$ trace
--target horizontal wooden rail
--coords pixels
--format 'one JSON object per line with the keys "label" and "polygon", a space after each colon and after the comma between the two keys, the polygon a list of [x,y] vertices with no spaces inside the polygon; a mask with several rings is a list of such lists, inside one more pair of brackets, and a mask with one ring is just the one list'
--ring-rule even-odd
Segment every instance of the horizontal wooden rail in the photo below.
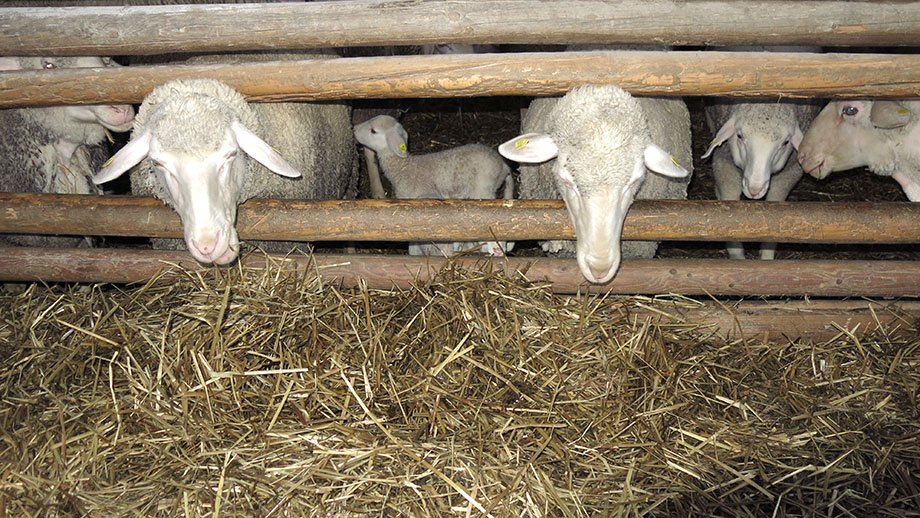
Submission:
{"label": "horizontal wooden rail", "polygon": [[282,4],[49,8],[4,8],[0,14],[0,55],[119,55],[198,51],[390,45],[396,43],[403,45],[445,42],[487,43],[602,43],[696,45],[916,45],[920,26],[920,1],[701,1],[651,0],[536,2],[529,0],[458,0],[431,2],[396,2],[388,0],[363,0]]}
{"label": "horizontal wooden rail", "polygon": [[[688,295],[880,297],[914,295],[920,292],[920,262],[902,261],[742,261],[703,259],[625,260],[611,283],[593,286],[585,281],[574,259],[544,258],[506,258],[493,260],[490,264],[512,276],[519,272],[530,280],[550,283],[557,293],[682,294]],[[14,247],[0,249],[0,280],[59,282],[106,282],[125,283],[146,281],[161,269],[175,264],[192,269],[200,267],[188,252],[129,249],[66,249]],[[316,268],[327,282],[353,286],[362,281],[372,288],[408,287],[416,279],[426,279],[443,267],[447,259],[396,255],[353,255],[317,254],[313,256],[267,256],[279,261],[288,261],[291,266]],[[244,265],[261,266],[267,261],[263,254],[250,254],[242,260]],[[484,265],[484,258],[458,258],[458,264]]]}
{"label": "horizontal wooden rail", "polygon": [[[574,234],[562,201],[546,200],[289,200],[253,199],[239,206],[237,229],[242,239],[309,241],[348,241],[471,240],[574,239]],[[701,201],[675,200],[637,200],[629,210],[623,231],[623,239],[690,241],[720,241],[725,240],[815,243],[920,243],[920,204],[905,202],[868,203]],[[20,233],[123,236],[183,237],[179,215],[156,198],[47,194],[0,193],[0,233]]]}
{"label": "horizontal wooden rail", "polygon": [[563,94],[577,85],[588,83],[614,83],[635,94],[707,96],[864,97],[912,97],[920,93],[920,54],[837,54],[675,51],[583,51],[567,52],[375,57],[249,63],[232,65],[170,65],[7,72],[0,75],[0,107],[93,104],[108,102],[139,103],[152,88],[172,79],[208,77],[224,81],[244,94],[251,101],[262,102],[400,98],[459,97],[502,95],[542,96]]}

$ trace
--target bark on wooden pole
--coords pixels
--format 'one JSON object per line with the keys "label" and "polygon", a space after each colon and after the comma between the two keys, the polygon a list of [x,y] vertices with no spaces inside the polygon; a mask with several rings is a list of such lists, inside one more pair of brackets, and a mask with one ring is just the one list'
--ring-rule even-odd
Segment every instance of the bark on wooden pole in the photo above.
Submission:
{"label": "bark on wooden pole", "polygon": [[[289,200],[253,199],[239,206],[237,228],[241,239],[308,241],[392,241],[437,240],[449,241],[507,239],[575,239],[562,200]],[[920,204],[907,202],[851,203],[813,202],[767,202],[664,200],[637,200],[629,210],[623,231],[623,239],[681,241],[769,241],[807,243],[915,243],[920,241]],[[182,227],[177,214],[157,199],[139,197],[9,193],[0,193],[0,233],[22,233],[117,236],[182,237]]]}
{"label": "bark on wooden pole", "polygon": [[[902,261],[743,261],[700,259],[625,260],[611,283],[600,285],[589,284],[582,276],[574,259],[542,258],[509,258],[488,260],[479,258],[458,258],[450,260],[457,264],[502,270],[509,276],[521,275],[528,280],[551,283],[553,291],[560,293],[673,294],[744,296],[818,296],[881,297],[915,295],[920,292],[920,262]],[[0,248],[0,280],[59,282],[110,282],[125,283],[146,281],[163,268],[179,265],[188,269],[200,268],[188,252],[129,249],[64,249]],[[280,256],[251,254],[243,258],[243,266],[263,267],[267,260],[299,268],[309,268],[320,272],[324,282],[353,286],[362,281],[374,289],[409,288],[414,281],[428,279],[442,268],[447,260],[442,258],[383,255],[349,255],[327,254]]]}
{"label": "bark on wooden pole", "polygon": [[448,42],[483,43],[594,43],[701,45],[776,45],[875,46],[914,45],[920,29],[920,2],[832,1],[713,1],[647,0],[539,2],[528,0],[457,0],[433,2],[402,2],[361,0],[294,4],[135,6],[60,8],[6,8],[0,11],[0,55],[122,55],[201,51],[422,44]]}
{"label": "bark on wooden pole", "polygon": [[469,97],[499,95],[544,96],[561,94],[584,83],[614,83],[635,94],[695,96],[840,97],[911,97],[920,92],[920,54],[839,54],[673,51],[588,51],[578,52],[373,57],[250,63],[230,65],[173,65],[7,72],[0,74],[0,108],[34,106],[139,102],[155,87],[171,79],[208,77],[224,81],[255,102],[335,100],[360,99]]}

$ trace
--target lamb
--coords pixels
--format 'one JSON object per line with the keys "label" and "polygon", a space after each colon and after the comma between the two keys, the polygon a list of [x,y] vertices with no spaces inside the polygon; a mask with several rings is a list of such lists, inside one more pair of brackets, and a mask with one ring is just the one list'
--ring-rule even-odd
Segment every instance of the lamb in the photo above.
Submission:
{"label": "lamb", "polygon": [[[250,198],[342,198],[353,171],[354,148],[350,141],[350,113],[345,105],[301,103],[249,104],[238,91],[219,81],[211,79],[172,80],[154,89],[145,99],[139,110],[131,139],[93,179],[98,184],[112,180],[137,165],[137,170],[131,175],[132,193],[139,195],[154,195],[175,209],[183,221],[185,244],[194,257],[202,263],[228,264],[238,257],[240,244],[235,226],[237,205]],[[289,251],[290,243],[266,243],[261,246],[268,251]],[[154,247],[177,248],[175,241],[154,240]],[[218,59],[243,59],[227,56]]]}
{"label": "lamb", "polygon": [[[719,200],[740,200],[742,193],[751,200],[764,198],[768,201],[784,201],[803,175],[802,168],[795,159],[789,160],[790,155],[799,148],[803,133],[817,113],[819,107],[811,101],[772,100],[742,102],[728,99],[720,99],[705,108],[707,122],[715,137],[702,158],[713,156],[713,169],[716,195]],[[728,256],[733,259],[744,259],[743,245],[739,242],[726,242]],[[776,243],[761,243],[760,259],[771,260],[775,257]]]}
{"label": "lamb", "polygon": [[[620,237],[625,216],[635,197],[679,199],[686,198],[687,186],[692,169],[689,114],[685,104],[679,99],[635,98],[617,86],[609,85],[587,85],[576,88],[560,99],[538,99],[532,102],[522,124],[523,134],[502,144],[498,151],[505,157],[522,163],[539,164],[556,158],[555,163],[536,166],[520,166],[520,197],[530,199],[564,198],[578,241],[548,241],[541,244],[546,252],[570,254],[574,250],[580,270],[588,281],[603,284],[614,277],[621,260]],[[657,249],[656,242],[623,242],[622,257],[652,257]],[[647,175],[646,168],[656,173]]]}
{"label": "lamb", "polygon": [[[513,180],[509,166],[496,151],[482,144],[468,144],[439,152],[420,155],[409,155],[407,147],[408,135],[404,128],[392,116],[380,115],[355,126],[354,134],[357,141],[375,152],[381,168],[393,187],[395,198],[482,199],[494,199],[498,188],[504,183],[504,197],[509,200],[513,195]],[[501,242],[488,242],[471,246],[465,243],[441,244],[410,244],[409,251],[411,255],[445,255],[471,248],[483,248],[489,255],[503,255],[514,244]]]}
{"label": "lamb", "polygon": [[[7,192],[102,194],[89,180],[107,158],[106,131],[123,132],[130,130],[134,114],[133,106],[121,104],[87,106],[65,106],[0,110],[0,126],[4,127],[0,135],[0,190]],[[106,58],[96,57],[0,57],[0,70],[50,70],[62,68],[118,66]],[[87,238],[28,235],[0,236],[1,245],[70,247],[81,246]]]}
{"label": "lamb", "polygon": [[819,179],[827,177],[830,173],[865,166],[878,175],[891,177],[899,183],[910,202],[920,201],[920,100],[840,100],[830,102],[818,115],[806,133],[800,146],[798,158],[805,172]]}

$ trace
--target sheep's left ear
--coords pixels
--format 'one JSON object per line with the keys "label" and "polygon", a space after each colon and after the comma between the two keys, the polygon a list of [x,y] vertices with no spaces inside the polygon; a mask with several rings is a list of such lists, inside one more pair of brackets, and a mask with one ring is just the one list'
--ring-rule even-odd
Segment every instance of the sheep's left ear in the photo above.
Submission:
{"label": "sheep's left ear", "polygon": [[238,121],[234,121],[231,125],[231,130],[235,137],[240,148],[244,151],[251,157],[272,171],[282,176],[294,178],[301,176],[301,173],[292,166],[274,149]]}
{"label": "sheep's left ear", "polygon": [[688,170],[680,166],[673,156],[655,144],[653,143],[648,145],[644,152],[644,160],[646,167],[653,171],[665,176],[677,178],[685,177],[690,174]]}
{"label": "sheep's left ear", "polygon": [[499,146],[498,150],[501,155],[508,159],[521,163],[540,163],[545,162],[554,158],[558,155],[558,148],[549,134],[530,133],[519,136],[507,141]]}
{"label": "sheep's left ear", "polygon": [[901,127],[907,124],[910,119],[911,111],[896,101],[875,101],[871,107],[870,116],[870,120],[875,127],[883,129],[891,129]]}
{"label": "sheep's left ear", "polygon": [[386,133],[386,142],[390,151],[396,155],[402,158],[408,157],[408,150],[407,146],[408,138],[408,134],[401,125],[397,124]]}

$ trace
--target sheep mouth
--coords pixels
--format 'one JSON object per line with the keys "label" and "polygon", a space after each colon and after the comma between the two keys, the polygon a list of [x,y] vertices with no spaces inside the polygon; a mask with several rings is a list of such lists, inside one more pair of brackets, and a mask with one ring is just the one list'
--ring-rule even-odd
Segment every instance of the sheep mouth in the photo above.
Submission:
{"label": "sheep mouth", "polygon": [[804,171],[808,174],[818,179],[824,178],[828,174],[822,170],[825,164],[823,160],[815,164],[803,163],[802,166]]}

